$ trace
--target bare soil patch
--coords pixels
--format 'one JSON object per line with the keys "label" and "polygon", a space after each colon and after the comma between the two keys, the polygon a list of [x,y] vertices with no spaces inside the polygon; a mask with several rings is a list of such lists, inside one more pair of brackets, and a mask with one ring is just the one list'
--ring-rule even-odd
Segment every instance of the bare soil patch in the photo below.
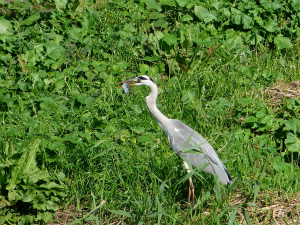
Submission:
{"label": "bare soil patch", "polygon": [[282,103],[285,101],[282,99],[286,98],[290,98],[292,99],[296,98],[300,99],[300,81],[295,81],[288,83],[286,83],[286,82],[282,80],[275,83],[275,84],[266,90],[265,91],[265,95],[267,98],[268,102],[272,104],[272,105],[278,103]]}

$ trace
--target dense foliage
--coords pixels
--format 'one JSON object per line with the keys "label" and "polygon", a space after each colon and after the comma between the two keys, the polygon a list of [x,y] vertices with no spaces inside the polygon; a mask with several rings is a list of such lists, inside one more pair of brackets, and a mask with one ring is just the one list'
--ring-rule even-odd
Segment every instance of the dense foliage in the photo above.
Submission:
{"label": "dense foliage", "polygon": [[[50,221],[59,204],[63,207],[74,204],[78,210],[89,208],[90,212],[76,221],[94,220],[98,223],[107,223],[117,219],[132,223],[137,221],[151,224],[190,221],[201,221],[206,224],[235,223],[239,207],[248,224],[251,223],[246,208],[254,205],[260,190],[270,193],[276,191],[299,192],[298,184],[300,141],[300,99],[285,99],[277,104],[266,101],[265,90],[279,80],[288,82],[299,79],[299,52],[297,39],[300,35],[300,1],[265,0],[255,1],[195,1],[191,0],[97,1],[54,0],[50,1],[0,1],[0,108],[1,112],[0,159],[0,208],[1,222],[27,224]],[[158,82],[160,93],[158,106],[168,117],[180,119],[208,138],[235,179],[229,188],[222,186],[209,175],[199,173],[200,168],[194,169],[198,213],[193,217],[191,208],[185,205],[187,190],[187,178],[179,160],[173,155],[163,132],[148,113],[144,104],[144,98],[149,90],[142,88],[132,89],[132,97],[127,97],[120,89],[115,89],[115,82],[146,73]],[[230,205],[230,197],[236,193],[247,197],[243,204]],[[267,202],[273,195],[264,195]]]}

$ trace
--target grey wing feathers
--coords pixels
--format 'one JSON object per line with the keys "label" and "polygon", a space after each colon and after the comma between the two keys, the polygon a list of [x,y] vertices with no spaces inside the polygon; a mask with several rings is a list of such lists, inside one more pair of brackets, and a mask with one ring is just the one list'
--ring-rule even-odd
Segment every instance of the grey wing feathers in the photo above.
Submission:
{"label": "grey wing feathers", "polygon": [[[190,160],[191,164],[196,167],[202,163],[204,159],[208,165],[204,170],[204,171],[213,175],[218,174],[219,179],[221,183],[226,184],[231,182],[231,178],[227,171],[226,166],[222,163],[217,154],[210,144],[198,133],[188,126],[182,122],[178,120],[172,120],[172,127],[169,127],[168,132],[168,136],[170,144],[176,154],[181,156]],[[200,150],[204,153],[202,154],[196,154],[180,152],[184,149],[187,149],[195,146],[194,150],[195,149]],[[186,143],[189,141],[188,145]]]}

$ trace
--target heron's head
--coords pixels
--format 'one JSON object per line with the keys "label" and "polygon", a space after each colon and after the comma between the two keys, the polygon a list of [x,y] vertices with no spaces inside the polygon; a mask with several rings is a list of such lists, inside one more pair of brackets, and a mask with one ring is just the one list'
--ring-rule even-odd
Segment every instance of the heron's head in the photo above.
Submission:
{"label": "heron's head", "polygon": [[155,83],[150,77],[146,75],[141,75],[143,76],[139,76],[135,78],[133,79],[135,79],[135,83],[132,83],[131,86],[135,86],[144,85],[150,86],[151,84],[155,84]]}
{"label": "heron's head", "polygon": [[131,86],[138,86],[145,85],[150,86],[156,83],[148,76],[146,75],[143,75],[136,77],[132,79],[123,81],[116,84],[127,83]]}

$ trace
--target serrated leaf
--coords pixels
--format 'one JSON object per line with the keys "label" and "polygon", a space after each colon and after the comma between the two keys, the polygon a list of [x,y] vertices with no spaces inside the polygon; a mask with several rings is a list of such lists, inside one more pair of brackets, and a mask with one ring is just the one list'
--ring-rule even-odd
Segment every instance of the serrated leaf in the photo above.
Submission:
{"label": "serrated leaf", "polygon": [[20,25],[30,25],[35,22],[40,18],[40,13],[36,13],[30,16],[26,19],[22,21],[20,21]]}
{"label": "serrated leaf", "polygon": [[214,15],[210,13],[207,9],[201,6],[195,6],[195,7],[194,11],[196,16],[200,19],[204,20],[205,23],[207,23],[213,20],[217,19]]}
{"label": "serrated leaf", "polygon": [[35,159],[37,150],[38,150],[39,140],[36,140],[34,144],[32,145],[30,149],[26,149],[18,161],[12,172],[12,175],[7,186],[6,185],[6,190],[11,190],[15,189],[16,185],[20,182],[20,179],[25,170],[29,169],[33,162],[34,163],[35,163]]}
{"label": "serrated leaf", "polygon": [[62,189],[64,188],[60,185],[54,182],[49,182],[45,184],[41,184],[38,188],[39,189],[56,190],[58,189]]}

